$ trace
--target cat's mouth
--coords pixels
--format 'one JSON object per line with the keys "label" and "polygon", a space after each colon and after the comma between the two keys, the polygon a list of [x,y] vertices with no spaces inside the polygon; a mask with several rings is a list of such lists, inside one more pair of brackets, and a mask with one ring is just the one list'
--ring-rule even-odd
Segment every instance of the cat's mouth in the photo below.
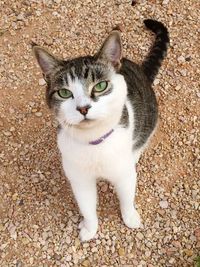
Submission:
{"label": "cat's mouth", "polygon": [[81,121],[80,120],[80,124],[89,124],[95,121],[93,120],[95,119],[90,119],[86,117]]}
{"label": "cat's mouth", "polygon": [[94,120],[92,119],[90,119],[86,117],[81,121],[81,123],[84,122],[82,123],[86,122],[90,122]]}
{"label": "cat's mouth", "polygon": [[95,121],[94,119],[90,119],[86,117],[81,121],[80,120],[79,124],[75,125],[75,127],[80,128],[87,128],[91,126],[92,126]]}

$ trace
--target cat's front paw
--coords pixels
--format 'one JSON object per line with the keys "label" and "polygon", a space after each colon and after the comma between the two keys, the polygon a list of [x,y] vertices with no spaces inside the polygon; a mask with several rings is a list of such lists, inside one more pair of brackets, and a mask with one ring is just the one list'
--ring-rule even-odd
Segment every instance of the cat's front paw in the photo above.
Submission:
{"label": "cat's front paw", "polygon": [[80,238],[82,242],[87,241],[88,241],[94,238],[97,231],[98,223],[96,222],[92,223],[88,223],[84,220],[82,220],[79,225],[80,233]]}
{"label": "cat's front paw", "polygon": [[127,227],[132,228],[137,228],[141,227],[141,221],[140,216],[136,209],[133,209],[132,211],[122,215],[123,219],[124,222]]}

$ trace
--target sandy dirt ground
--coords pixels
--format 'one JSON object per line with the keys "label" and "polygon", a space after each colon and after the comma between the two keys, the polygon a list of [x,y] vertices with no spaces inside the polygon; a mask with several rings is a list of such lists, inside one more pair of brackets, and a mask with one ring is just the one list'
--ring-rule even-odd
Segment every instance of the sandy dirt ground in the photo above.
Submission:
{"label": "sandy dirt ground", "polygon": [[[200,2],[196,0],[162,0],[137,1],[133,6],[130,1],[53,0],[15,0],[5,1],[0,0],[0,178],[0,267],[92,266],[177,267],[187,267],[198,266],[195,260],[200,254],[200,197],[199,130],[200,98],[199,21]],[[56,142],[56,124],[45,102],[45,87],[40,70],[32,54],[30,42],[35,41],[60,57],[69,58],[96,52],[106,36],[115,25],[120,23],[123,28],[122,36],[125,56],[137,62],[141,62],[153,41],[153,35],[144,28],[143,22],[144,18],[152,18],[162,21],[169,29],[171,41],[168,55],[154,83],[154,88],[159,104],[159,126],[150,146],[145,152],[138,165],[138,182],[136,202],[143,221],[143,228],[136,230],[127,229],[120,218],[118,201],[112,186],[102,181],[98,184],[99,198],[98,211],[100,220],[97,238],[84,244],[79,242],[77,226],[81,218],[68,182],[63,174]]]}

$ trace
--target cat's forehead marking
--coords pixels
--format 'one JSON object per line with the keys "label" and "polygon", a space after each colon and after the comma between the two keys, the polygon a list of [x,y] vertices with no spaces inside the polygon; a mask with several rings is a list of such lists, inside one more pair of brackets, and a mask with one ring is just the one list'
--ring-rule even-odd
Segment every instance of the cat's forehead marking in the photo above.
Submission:
{"label": "cat's forehead marking", "polygon": [[77,77],[82,80],[90,80],[93,82],[103,79],[107,76],[108,72],[107,71],[107,66],[97,61],[90,57],[85,57],[81,58],[78,58],[71,61],[69,63],[67,67],[71,77],[71,79],[75,79],[75,77]]}
{"label": "cat's forehead marking", "polygon": [[69,74],[71,80],[74,80],[76,76],[75,72],[75,68],[73,65],[69,70],[68,74]]}
{"label": "cat's forehead marking", "polygon": [[84,72],[84,79],[87,79],[88,77],[89,71],[89,67],[85,67]]}
{"label": "cat's forehead marking", "polygon": [[73,79],[72,80],[70,74],[67,75],[68,81],[68,85],[72,92],[77,91],[82,91],[83,89],[83,85],[81,81],[78,77],[76,77]]}

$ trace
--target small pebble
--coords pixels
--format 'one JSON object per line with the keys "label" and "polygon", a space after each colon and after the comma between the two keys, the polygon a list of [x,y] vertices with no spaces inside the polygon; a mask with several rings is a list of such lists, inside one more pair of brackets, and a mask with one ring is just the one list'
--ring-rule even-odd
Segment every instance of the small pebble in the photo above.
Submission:
{"label": "small pebble", "polygon": [[90,261],[89,260],[85,260],[82,262],[82,266],[87,267],[91,266],[90,263]]}
{"label": "small pebble", "polygon": [[193,251],[190,249],[186,249],[185,251],[186,255],[190,257],[191,256],[193,255]]}
{"label": "small pebble", "polygon": [[181,63],[185,62],[185,58],[182,56],[181,56],[177,58],[178,62]]}
{"label": "small pebble", "polygon": [[161,3],[164,5],[168,5],[169,1],[170,0],[165,0]]}
{"label": "small pebble", "polygon": [[9,131],[4,131],[4,133],[3,131],[4,135],[8,137],[12,135],[13,134]]}
{"label": "small pebble", "polygon": [[179,91],[181,89],[181,85],[177,85],[175,88],[176,91]]}
{"label": "small pebble", "polygon": [[118,252],[120,256],[125,256],[125,252],[124,248],[120,248],[119,247]]}
{"label": "small pebble", "polygon": [[42,112],[35,112],[35,116],[40,117],[42,116]]}
{"label": "small pebble", "polygon": [[46,81],[42,78],[40,79],[39,80],[39,84],[40,86],[44,86],[46,83]]}
{"label": "small pebble", "polygon": [[108,184],[104,183],[106,184],[103,184],[102,188],[101,186],[101,190],[104,194],[108,189]]}
{"label": "small pebble", "polygon": [[144,236],[141,232],[138,232],[136,235],[136,239],[137,237],[140,241],[141,240],[145,237]]}
{"label": "small pebble", "polygon": [[17,17],[17,20],[20,21],[24,21],[25,19],[23,14],[19,14]]}
{"label": "small pebble", "polygon": [[161,208],[166,209],[168,208],[168,202],[166,201],[160,201],[159,204]]}

